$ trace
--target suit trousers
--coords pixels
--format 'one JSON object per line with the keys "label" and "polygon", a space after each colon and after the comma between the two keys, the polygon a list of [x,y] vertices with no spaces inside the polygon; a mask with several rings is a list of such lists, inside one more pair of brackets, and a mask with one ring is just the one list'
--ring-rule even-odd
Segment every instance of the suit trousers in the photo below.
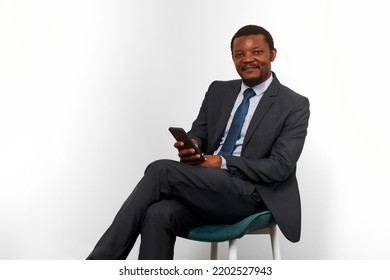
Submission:
{"label": "suit trousers", "polygon": [[255,184],[230,175],[227,170],[194,166],[171,160],[158,160],[148,166],[143,177],[119,210],[111,225],[100,239],[87,259],[126,259],[140,233],[141,241],[139,255],[139,259],[173,259],[176,236],[183,234],[193,227],[205,224],[220,223],[232,224],[265,208]]}

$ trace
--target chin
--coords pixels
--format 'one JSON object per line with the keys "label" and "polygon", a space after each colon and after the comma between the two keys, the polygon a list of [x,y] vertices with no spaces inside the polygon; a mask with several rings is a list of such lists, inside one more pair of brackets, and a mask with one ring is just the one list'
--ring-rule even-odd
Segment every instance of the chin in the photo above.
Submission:
{"label": "chin", "polygon": [[262,81],[260,77],[256,77],[258,78],[251,78],[243,79],[243,83],[249,87],[253,87],[261,83]]}

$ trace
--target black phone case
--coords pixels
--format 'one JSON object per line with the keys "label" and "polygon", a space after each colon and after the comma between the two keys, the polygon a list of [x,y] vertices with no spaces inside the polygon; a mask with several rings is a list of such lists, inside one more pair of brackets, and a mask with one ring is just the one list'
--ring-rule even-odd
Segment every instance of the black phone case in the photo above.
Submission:
{"label": "black phone case", "polygon": [[192,141],[189,137],[188,135],[183,128],[175,127],[170,127],[169,130],[176,140],[184,142],[184,148],[192,148],[194,149],[196,153],[201,155],[201,159],[204,160],[204,158],[200,150],[199,149]]}

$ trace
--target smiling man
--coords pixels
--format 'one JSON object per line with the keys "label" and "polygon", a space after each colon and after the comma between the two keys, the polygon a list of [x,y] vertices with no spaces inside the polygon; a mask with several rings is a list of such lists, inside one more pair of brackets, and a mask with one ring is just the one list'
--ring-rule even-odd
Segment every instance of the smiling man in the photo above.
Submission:
{"label": "smiling man", "polygon": [[[258,35],[245,35],[233,38],[231,45],[232,56],[237,71],[247,86],[252,87],[257,85],[267,80],[271,75],[271,62],[273,62],[276,56],[276,50],[273,45],[272,37],[260,34]],[[270,42],[266,41],[270,39]]]}
{"label": "smiling man", "polygon": [[141,235],[139,259],[173,259],[174,247],[176,237],[184,234],[193,227],[205,224],[221,223],[230,224],[235,223],[252,214],[269,209],[285,237],[294,243],[300,240],[301,212],[299,191],[295,174],[296,164],[302,151],[307,131],[309,116],[309,103],[308,99],[283,86],[271,70],[271,64],[277,56],[272,37],[268,31],[259,26],[247,25],[236,32],[231,41],[231,51],[234,64],[241,79],[230,81],[216,81],[211,84],[206,94],[198,115],[188,133],[192,140],[204,154],[205,160],[201,161],[193,148],[184,148],[184,143],[179,141],[173,144],[178,150],[180,161],[164,160],[155,161],[147,167],[144,176],[122,206],[111,225],[98,242],[88,259],[125,259],[132,248],[139,234]]}

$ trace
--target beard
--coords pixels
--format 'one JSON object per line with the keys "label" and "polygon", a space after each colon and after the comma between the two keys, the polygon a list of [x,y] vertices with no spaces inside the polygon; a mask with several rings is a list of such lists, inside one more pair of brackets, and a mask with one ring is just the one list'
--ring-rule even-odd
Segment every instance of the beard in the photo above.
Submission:
{"label": "beard", "polygon": [[252,88],[253,87],[261,83],[262,83],[262,78],[260,77],[256,77],[258,78],[243,79],[243,83],[247,86]]}

